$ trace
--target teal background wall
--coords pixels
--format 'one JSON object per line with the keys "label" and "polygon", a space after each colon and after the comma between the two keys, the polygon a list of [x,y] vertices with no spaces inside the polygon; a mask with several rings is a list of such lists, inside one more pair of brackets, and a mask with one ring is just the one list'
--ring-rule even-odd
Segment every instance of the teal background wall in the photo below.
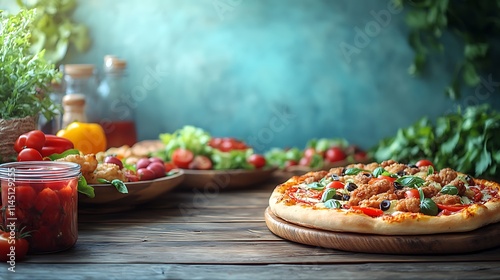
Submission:
{"label": "teal background wall", "polygon": [[273,147],[304,146],[308,139],[323,137],[342,137],[367,149],[383,138],[393,135],[399,127],[410,125],[422,116],[436,117],[455,109],[456,105],[471,105],[488,102],[498,107],[498,93],[470,89],[465,98],[459,101],[451,101],[443,93],[453,70],[454,60],[462,51],[462,47],[450,36],[447,42],[447,53],[433,57],[426,76],[418,78],[408,76],[407,69],[413,57],[413,52],[407,42],[408,31],[404,22],[405,10],[393,10],[390,0],[365,1],[361,0],[127,0],[80,0],[73,20],[88,25],[93,42],[90,50],[83,54],[70,50],[64,63],[92,63],[101,68],[104,55],[115,54],[128,61],[127,95],[134,100],[137,128],[139,139],[156,139],[159,133],[173,131],[187,124],[202,127],[217,136],[234,136],[247,141],[260,151]]}

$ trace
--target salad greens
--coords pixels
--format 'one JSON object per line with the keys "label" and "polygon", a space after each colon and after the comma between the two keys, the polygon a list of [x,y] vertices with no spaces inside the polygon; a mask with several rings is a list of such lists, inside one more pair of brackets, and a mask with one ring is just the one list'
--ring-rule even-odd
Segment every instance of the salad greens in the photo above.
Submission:
{"label": "salad greens", "polygon": [[202,155],[207,157],[212,161],[214,170],[243,169],[253,169],[256,167],[247,161],[248,157],[254,153],[253,149],[232,150],[227,152],[224,152],[210,146],[209,142],[212,137],[207,131],[197,127],[188,125],[171,133],[163,133],[159,135],[160,140],[166,145],[165,150],[154,154],[156,156],[161,158],[166,161],[171,161],[173,152],[179,148],[183,148],[189,150],[195,155]]}
{"label": "salad greens", "polygon": [[424,158],[431,160],[437,170],[447,167],[457,170],[461,172],[477,176],[497,176],[500,169],[500,138],[496,136],[500,135],[500,113],[491,109],[488,104],[476,106],[469,106],[462,113],[460,109],[456,112],[439,117],[433,124],[426,116],[409,127],[399,129],[396,135],[382,140],[369,151],[374,159],[379,162],[390,159],[401,162],[413,163]]}

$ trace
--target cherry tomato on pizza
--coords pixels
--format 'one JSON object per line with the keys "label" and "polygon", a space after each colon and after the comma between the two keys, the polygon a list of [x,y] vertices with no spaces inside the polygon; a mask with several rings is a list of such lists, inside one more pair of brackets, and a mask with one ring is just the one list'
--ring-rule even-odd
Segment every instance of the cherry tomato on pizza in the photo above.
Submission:
{"label": "cherry tomato on pizza", "polygon": [[432,166],[434,167],[433,163],[430,160],[424,159],[417,161],[415,165],[418,167],[428,166]]}

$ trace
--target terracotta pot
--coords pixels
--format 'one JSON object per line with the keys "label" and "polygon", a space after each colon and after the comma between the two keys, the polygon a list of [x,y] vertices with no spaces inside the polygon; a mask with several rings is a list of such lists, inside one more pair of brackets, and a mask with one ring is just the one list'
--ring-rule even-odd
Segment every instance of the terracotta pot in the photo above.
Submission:
{"label": "terracotta pot", "polygon": [[18,118],[6,120],[4,119],[0,119],[0,162],[8,162],[16,160],[17,154],[14,148],[14,144],[17,138],[22,134],[37,128],[37,116],[29,116],[24,118]]}

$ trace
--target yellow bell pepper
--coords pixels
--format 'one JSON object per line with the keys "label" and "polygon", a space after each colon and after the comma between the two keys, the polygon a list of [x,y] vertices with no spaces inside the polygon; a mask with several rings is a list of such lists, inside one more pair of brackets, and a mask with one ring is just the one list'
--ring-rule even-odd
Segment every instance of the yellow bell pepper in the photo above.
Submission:
{"label": "yellow bell pepper", "polygon": [[105,151],[107,146],[107,141],[106,136],[104,130],[100,124],[94,123],[88,123],[74,122],[69,124],[66,128],[61,130],[57,132],[57,136],[65,138],[73,142],[75,149],[79,150],[82,154],[96,154]]}

